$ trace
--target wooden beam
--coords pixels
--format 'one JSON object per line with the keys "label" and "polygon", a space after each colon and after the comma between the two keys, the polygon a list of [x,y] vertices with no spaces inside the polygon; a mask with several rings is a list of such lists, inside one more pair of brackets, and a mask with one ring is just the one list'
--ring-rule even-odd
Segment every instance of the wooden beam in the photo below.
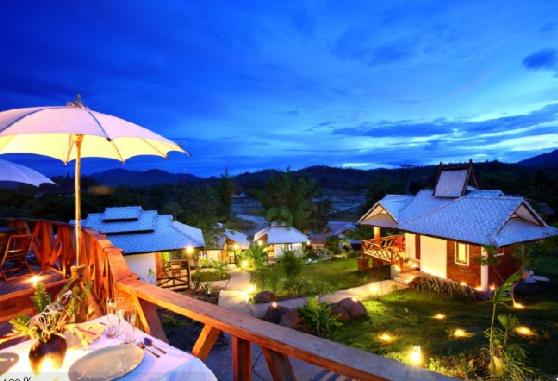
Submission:
{"label": "wooden beam", "polygon": [[208,355],[219,336],[222,331],[211,326],[206,324],[202,330],[193,348],[191,353],[195,356],[199,358],[203,361],[207,358]]}
{"label": "wooden beam", "polygon": [[251,345],[249,341],[232,335],[232,351],[233,373],[233,381],[252,381],[251,358]]}
{"label": "wooden beam", "polygon": [[261,348],[263,354],[268,366],[270,372],[272,376],[274,381],[296,381],[297,379],[295,375],[291,364],[289,360],[288,356],[265,348]]}
{"label": "wooden beam", "polygon": [[139,305],[142,312],[145,323],[149,332],[145,332],[167,343],[170,342],[169,341],[165,333],[161,322],[159,317],[157,313],[157,307],[153,304],[144,300],[139,299]]}

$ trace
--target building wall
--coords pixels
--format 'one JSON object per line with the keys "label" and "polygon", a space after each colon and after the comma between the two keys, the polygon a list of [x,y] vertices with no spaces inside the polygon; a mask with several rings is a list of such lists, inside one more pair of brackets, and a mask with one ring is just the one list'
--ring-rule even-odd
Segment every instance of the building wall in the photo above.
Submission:
{"label": "building wall", "polygon": [[441,239],[433,238],[421,235],[420,238],[420,249],[421,253],[420,258],[420,270],[439,277],[446,278],[447,276],[447,244],[445,240]]}
{"label": "building wall", "polygon": [[405,243],[406,257],[410,259],[416,259],[416,255],[415,234],[407,233],[405,233]]}
{"label": "building wall", "polygon": [[149,283],[156,284],[156,256],[159,253],[148,253],[146,254],[139,254],[125,255],[125,259],[130,269],[138,275],[142,281]]}
{"label": "building wall", "polygon": [[463,282],[472,287],[476,288],[481,286],[481,266],[480,262],[481,254],[481,247],[477,245],[467,245],[469,259],[467,265],[461,264],[457,264],[455,260],[455,249],[456,241],[448,240],[447,243],[447,278],[461,283]]}
{"label": "building wall", "polygon": [[488,271],[488,284],[491,286],[500,286],[503,282],[506,279],[513,273],[521,268],[521,263],[513,255],[516,246],[506,246],[508,247],[502,248],[504,255],[498,257],[498,264],[495,266],[489,266]]}

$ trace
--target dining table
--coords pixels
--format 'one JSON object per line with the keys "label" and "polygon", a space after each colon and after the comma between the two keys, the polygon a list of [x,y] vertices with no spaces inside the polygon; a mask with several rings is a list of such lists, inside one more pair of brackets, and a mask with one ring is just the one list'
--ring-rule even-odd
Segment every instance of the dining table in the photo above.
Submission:
{"label": "dining table", "polygon": [[[171,345],[143,332],[136,328],[134,335],[134,343],[126,345],[135,345],[147,338],[153,345],[144,350],[143,358],[137,367],[118,379],[125,381],[139,380],[144,381],[160,380],[171,381],[216,381],[217,379],[210,369],[198,358]],[[114,346],[123,345],[121,336],[110,338],[104,333],[85,348],[79,345],[68,348],[61,369],[53,370],[37,375],[32,372],[28,356],[33,343],[29,340],[0,350],[0,364],[4,361],[12,361],[13,365],[3,374],[0,370],[0,380],[55,380],[59,381],[72,380],[69,370],[72,365],[81,358],[94,352]],[[110,321],[106,315],[90,321],[97,322],[107,327]],[[120,321],[121,330],[128,330],[132,328],[127,321]],[[152,352],[157,353],[159,357],[154,356]]]}

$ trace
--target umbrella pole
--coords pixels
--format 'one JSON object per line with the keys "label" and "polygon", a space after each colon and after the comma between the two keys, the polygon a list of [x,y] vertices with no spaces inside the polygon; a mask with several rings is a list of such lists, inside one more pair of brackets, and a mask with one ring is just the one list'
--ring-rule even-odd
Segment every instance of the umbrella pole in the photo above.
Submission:
{"label": "umbrella pole", "polygon": [[81,146],[83,135],[79,134],[75,136],[76,157],[75,166],[75,231],[76,253],[76,267],[79,267],[81,258],[81,185],[80,187],[81,182],[80,178],[81,172]]}

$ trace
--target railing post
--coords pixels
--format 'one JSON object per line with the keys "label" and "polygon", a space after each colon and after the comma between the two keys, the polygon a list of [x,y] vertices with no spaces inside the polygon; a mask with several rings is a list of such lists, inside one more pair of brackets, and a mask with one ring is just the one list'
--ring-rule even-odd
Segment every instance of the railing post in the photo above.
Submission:
{"label": "railing post", "polygon": [[261,349],[268,366],[270,372],[274,381],[296,381],[297,379],[295,375],[291,364],[288,357],[284,354],[270,350],[266,348],[262,347]]}
{"label": "railing post", "polygon": [[207,357],[212,348],[219,336],[221,330],[215,328],[207,324],[205,324],[192,350],[192,354],[197,357],[204,361]]}
{"label": "railing post", "polygon": [[232,351],[233,373],[233,381],[252,381],[251,362],[251,349],[250,342],[246,340],[234,336],[231,337],[232,343]]}

